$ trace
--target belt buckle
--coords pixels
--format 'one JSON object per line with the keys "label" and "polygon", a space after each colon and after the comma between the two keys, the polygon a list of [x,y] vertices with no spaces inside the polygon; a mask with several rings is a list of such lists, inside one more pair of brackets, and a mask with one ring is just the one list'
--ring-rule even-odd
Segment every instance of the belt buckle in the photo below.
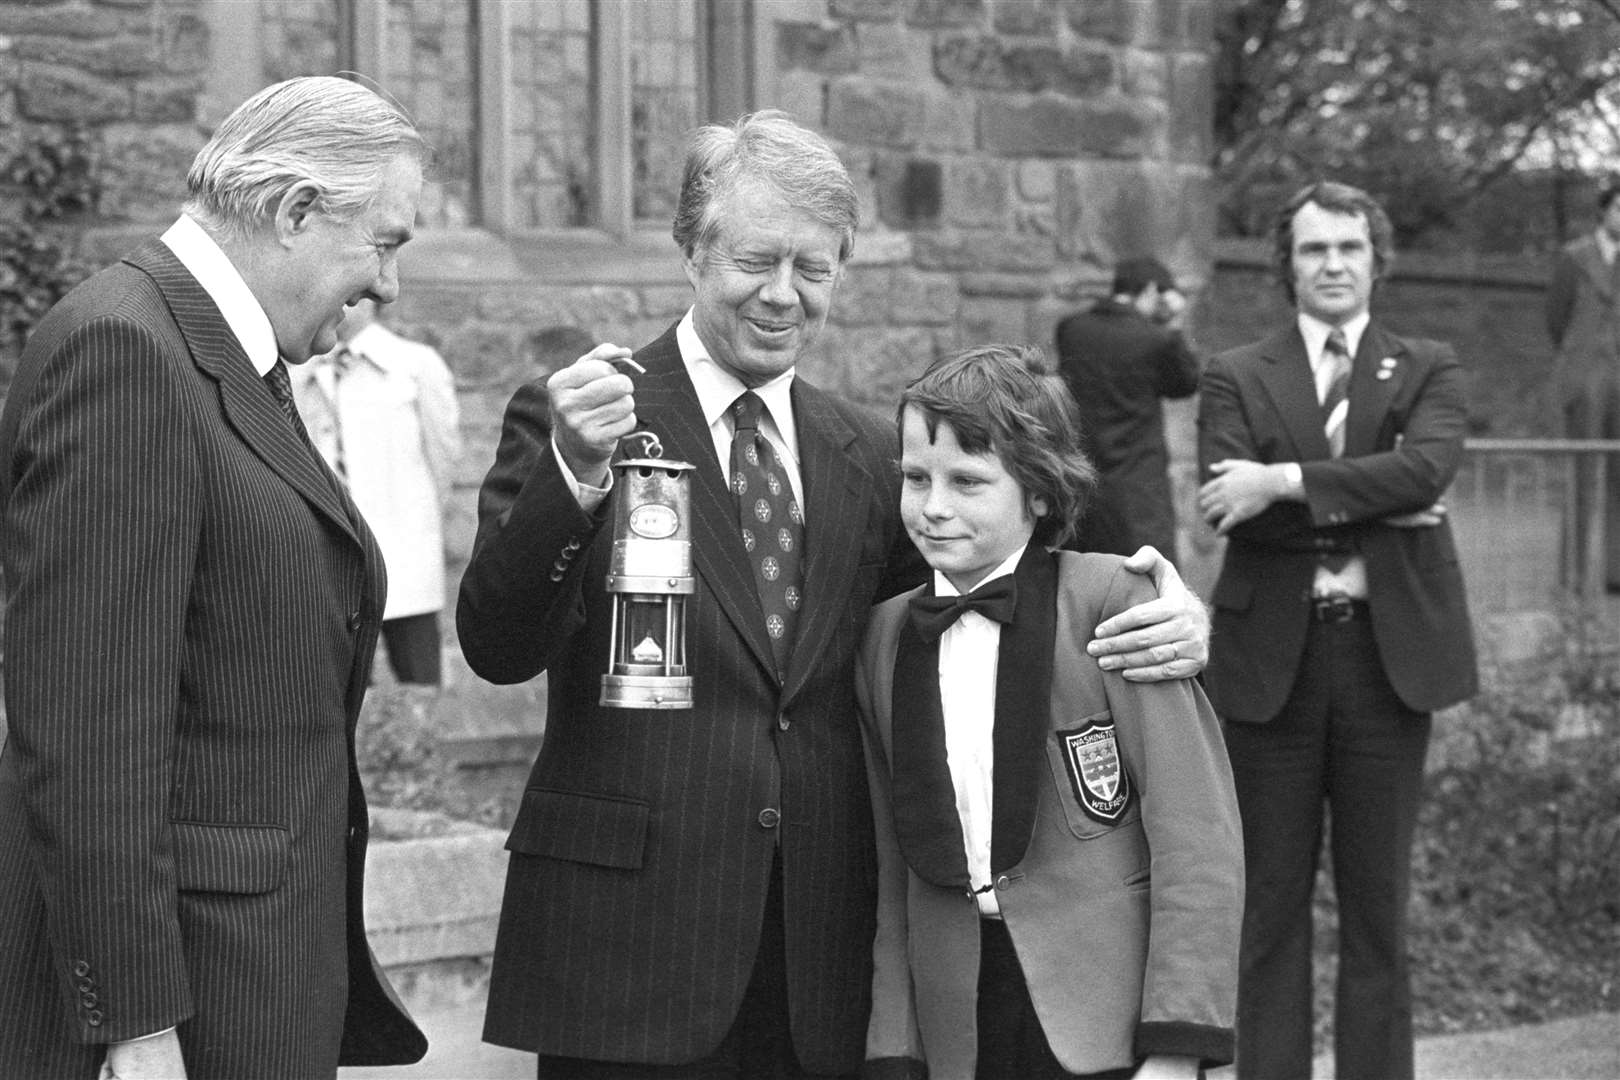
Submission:
{"label": "belt buckle", "polygon": [[1340,594],[1316,598],[1313,602],[1317,621],[1329,624],[1340,624],[1354,620],[1355,611],[1352,599],[1348,596]]}

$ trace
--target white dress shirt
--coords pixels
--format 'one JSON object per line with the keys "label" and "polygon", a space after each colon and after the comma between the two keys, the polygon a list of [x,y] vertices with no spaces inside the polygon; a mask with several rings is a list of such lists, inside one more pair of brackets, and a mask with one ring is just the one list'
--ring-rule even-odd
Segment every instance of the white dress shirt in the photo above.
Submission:
{"label": "white dress shirt", "polygon": [[182,215],[162,236],[161,240],[198,282],[213,301],[260,376],[267,374],[280,357],[273,328],[261,305],[224,252],[193,218]]}
{"label": "white dress shirt", "polygon": [[[1000,917],[999,906],[992,884],[991,865],[994,769],[993,733],[1001,624],[976,612],[966,611],[943,633],[939,641],[938,673],[948,765],[956,795],[956,806],[962,830],[970,880],[980,912],[985,916]],[[972,587],[1012,574],[1023,554],[1022,547]],[[934,572],[934,589],[937,596],[961,595],[943,573]]]}
{"label": "white dress shirt", "polygon": [[[1298,326],[1305,343],[1319,403],[1325,400],[1334,375],[1334,364],[1325,357],[1327,340],[1333,328],[1330,324],[1302,312],[1298,316]],[[1359,555],[1352,555],[1346,564],[1336,572],[1317,564],[1312,590],[1313,597],[1340,594],[1363,600],[1368,594],[1365,559]],[[1370,322],[1370,313],[1364,311],[1341,326],[1349,356],[1354,358],[1365,331]]]}

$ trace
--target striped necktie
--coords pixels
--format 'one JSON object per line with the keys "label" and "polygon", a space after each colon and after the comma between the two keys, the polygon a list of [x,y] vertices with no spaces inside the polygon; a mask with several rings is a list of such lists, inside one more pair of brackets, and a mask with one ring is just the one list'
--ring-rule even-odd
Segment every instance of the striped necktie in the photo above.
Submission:
{"label": "striped necktie", "polygon": [[284,362],[278,359],[263,377],[264,382],[294,430],[306,446],[313,448],[313,444],[298,411],[293,395],[288,371]]}
{"label": "striped necktie", "polygon": [[[1345,336],[1341,328],[1334,327],[1328,336],[1323,351],[1324,362],[1330,364],[1330,379],[1321,404],[1325,432],[1332,456],[1339,457],[1344,454],[1346,421],[1348,412],[1348,387],[1352,364]],[[1323,553],[1318,560],[1327,570],[1337,573],[1349,562],[1349,555],[1345,553]]]}
{"label": "striped necktie", "polygon": [[1334,328],[1327,338],[1323,352],[1324,362],[1330,365],[1330,379],[1321,403],[1324,428],[1332,456],[1342,456],[1345,448],[1345,430],[1348,411],[1348,388],[1352,364],[1344,334],[1341,328]]}

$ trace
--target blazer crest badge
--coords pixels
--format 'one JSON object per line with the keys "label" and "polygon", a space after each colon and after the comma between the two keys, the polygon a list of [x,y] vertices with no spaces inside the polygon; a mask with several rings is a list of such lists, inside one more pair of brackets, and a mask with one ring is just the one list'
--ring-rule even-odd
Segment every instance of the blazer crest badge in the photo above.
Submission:
{"label": "blazer crest badge", "polygon": [[1058,732],[1069,777],[1077,800],[1086,814],[1102,824],[1113,824],[1119,820],[1129,804],[1132,791],[1129,774],[1124,768],[1118,747],[1114,723],[1089,723],[1082,728]]}

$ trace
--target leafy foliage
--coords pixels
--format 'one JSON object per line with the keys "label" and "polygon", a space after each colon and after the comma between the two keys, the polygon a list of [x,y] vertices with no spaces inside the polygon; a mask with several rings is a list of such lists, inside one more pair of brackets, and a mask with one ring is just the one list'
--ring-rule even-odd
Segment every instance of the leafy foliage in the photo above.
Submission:
{"label": "leafy foliage", "polygon": [[1215,127],[1223,229],[1237,235],[1260,235],[1268,228],[1268,216],[1293,190],[1314,179],[1331,176],[1369,189],[1384,200],[1403,243],[1454,226],[1469,203],[1502,178],[1527,167],[1575,169],[1612,158],[1620,135],[1620,6],[1609,0],[1218,0]]}
{"label": "leafy foliage", "polygon": [[438,708],[443,700],[436,689],[392,684],[373,685],[361,710],[356,733],[356,754],[370,804],[439,814],[487,825],[509,825],[515,811],[513,792],[474,790],[453,760],[440,750]]}
{"label": "leafy foliage", "polygon": [[[1414,857],[1409,948],[1412,959],[1415,1024],[1421,1035],[1539,1022],[1620,1007],[1620,648],[1614,625],[1574,610],[1564,618],[1564,634],[1553,653],[1529,665],[1486,665],[1483,693],[1467,705],[1438,717]],[[1325,874],[1318,886],[1316,980],[1318,1049],[1330,1046],[1336,908]]]}
{"label": "leafy foliage", "polygon": [[0,215],[0,364],[6,374],[31,329],[50,307],[83,278],[87,269],[73,256],[71,247],[51,225],[94,210],[99,193],[99,160],[93,142],[85,129],[35,125],[0,126],[0,201],[9,211]]}

